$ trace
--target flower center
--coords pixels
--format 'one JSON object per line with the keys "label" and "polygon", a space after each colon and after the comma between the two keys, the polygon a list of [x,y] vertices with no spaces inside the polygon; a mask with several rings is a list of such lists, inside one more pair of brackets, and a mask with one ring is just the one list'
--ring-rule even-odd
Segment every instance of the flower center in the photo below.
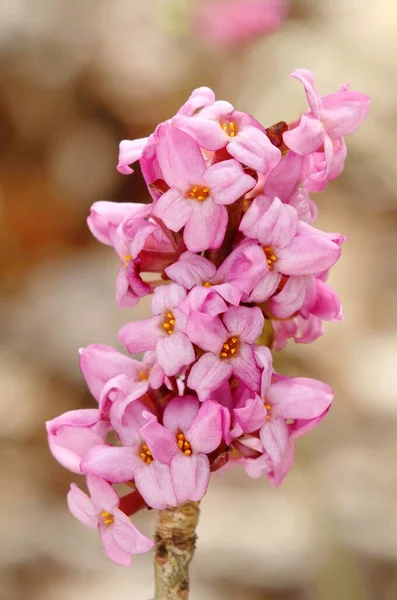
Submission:
{"label": "flower center", "polygon": [[167,312],[166,314],[166,318],[163,323],[162,326],[165,331],[170,335],[174,333],[175,319],[175,318],[172,312]]}
{"label": "flower center", "polygon": [[271,417],[271,406],[265,399],[265,403],[264,405],[267,412],[266,417],[266,421],[269,421]]}
{"label": "flower center", "polygon": [[231,358],[237,352],[239,345],[238,337],[234,336],[231,336],[223,345],[220,354],[221,359]]}
{"label": "flower center", "polygon": [[272,270],[273,266],[273,264],[277,259],[277,258],[271,246],[265,246],[264,245],[263,250],[266,256],[267,263],[269,267],[269,270]]}
{"label": "flower center", "polygon": [[142,444],[141,451],[139,455],[143,462],[150,465],[153,460],[153,456],[151,452],[146,444]]}
{"label": "flower center", "polygon": [[190,444],[186,439],[184,434],[183,433],[179,433],[178,435],[177,433],[177,444],[182,453],[186,455],[186,456],[190,456],[192,453],[191,445]]}
{"label": "flower center", "polygon": [[148,369],[148,371],[144,371],[144,370],[139,371],[139,375],[141,380],[143,381],[147,381],[149,377],[151,370],[152,369]]}
{"label": "flower center", "polygon": [[101,516],[103,520],[105,525],[108,526],[114,523],[114,515],[106,511],[105,511],[101,513]]}
{"label": "flower center", "polygon": [[212,286],[212,284],[207,281],[203,283],[203,286],[207,288],[211,288]]}
{"label": "flower center", "polygon": [[194,186],[188,191],[188,196],[190,199],[197,200],[201,202],[205,201],[208,197],[210,193],[210,189],[208,187],[202,186]]}
{"label": "flower center", "polygon": [[132,260],[132,256],[130,255],[125,255],[124,258],[124,266],[127,268],[129,266],[129,262]]}
{"label": "flower center", "polygon": [[225,122],[221,124],[222,128],[228,136],[232,138],[236,136],[238,131],[237,124],[233,122]]}

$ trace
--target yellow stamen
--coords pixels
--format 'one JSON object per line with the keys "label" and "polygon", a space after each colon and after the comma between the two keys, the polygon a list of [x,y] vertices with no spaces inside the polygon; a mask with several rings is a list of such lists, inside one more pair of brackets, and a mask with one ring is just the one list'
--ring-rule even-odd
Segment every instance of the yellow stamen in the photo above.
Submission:
{"label": "yellow stamen", "polygon": [[269,270],[272,270],[273,266],[273,264],[277,259],[276,255],[275,255],[273,250],[272,247],[268,246],[264,246],[263,249],[266,256],[266,260],[269,267]]}
{"label": "yellow stamen", "polygon": [[208,187],[202,186],[194,186],[189,190],[188,194],[188,198],[191,199],[201,202],[205,201],[208,197],[210,193],[210,189]]}
{"label": "yellow stamen", "polygon": [[207,281],[208,282],[204,282],[203,285],[204,287],[209,288],[213,286]]}
{"label": "yellow stamen", "polygon": [[238,339],[238,337],[234,336],[232,336],[224,343],[221,350],[220,355],[221,358],[230,358],[237,352],[239,344]]}
{"label": "yellow stamen", "polygon": [[154,460],[153,457],[152,452],[151,452],[146,444],[142,444],[139,455],[143,462],[147,464],[152,464],[150,463]]}
{"label": "yellow stamen", "polygon": [[174,333],[175,319],[175,318],[172,312],[167,312],[166,314],[166,318],[162,324],[162,328],[170,335]]}
{"label": "yellow stamen", "polygon": [[103,512],[102,512],[101,516],[105,524],[105,525],[109,525],[113,524],[114,520],[114,516],[110,513],[106,511],[105,511]]}
{"label": "yellow stamen", "polygon": [[176,435],[177,440],[177,444],[182,453],[186,455],[186,456],[190,456],[192,453],[191,445],[190,444],[186,439],[183,433],[180,433]]}
{"label": "yellow stamen", "polygon": [[236,136],[238,131],[237,126],[237,124],[233,122],[223,122],[221,126],[222,128],[228,136],[232,138]]}

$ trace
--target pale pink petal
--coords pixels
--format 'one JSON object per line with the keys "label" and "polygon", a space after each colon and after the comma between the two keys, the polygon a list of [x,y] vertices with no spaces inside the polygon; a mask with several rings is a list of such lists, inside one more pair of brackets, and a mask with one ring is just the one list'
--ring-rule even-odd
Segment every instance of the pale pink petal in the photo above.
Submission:
{"label": "pale pink petal", "polygon": [[101,242],[107,245],[113,245],[113,241],[110,232],[110,228],[116,229],[121,222],[128,216],[130,216],[141,210],[144,205],[137,203],[120,203],[105,201],[97,201],[90,207],[90,214],[87,220],[88,227],[93,235]]}
{"label": "pale pink petal", "polygon": [[322,144],[324,140],[324,128],[320,120],[313,116],[309,115],[302,115],[298,126],[288,131],[284,132],[283,139],[286,145],[297,154],[302,155],[306,155],[316,151]]}
{"label": "pale pink petal", "polygon": [[280,273],[269,271],[266,275],[254,288],[250,296],[250,300],[256,302],[263,302],[269,298],[277,289],[280,283],[281,279]]}
{"label": "pale pink petal", "polygon": [[[211,288],[200,286],[195,286],[190,292],[185,302],[179,306],[180,308],[187,316],[192,312],[204,313],[211,316],[216,316],[227,311],[228,307],[225,302],[217,292],[217,288],[222,286],[215,286]],[[237,290],[235,296],[242,294]],[[225,284],[223,285],[227,286],[230,284]]]}
{"label": "pale pink petal", "polygon": [[188,320],[186,332],[192,343],[197,345],[204,350],[216,354],[220,353],[224,342],[225,342],[228,337],[228,332],[219,317],[205,314],[200,312],[192,311]]}
{"label": "pale pink petal", "polygon": [[261,382],[261,388],[260,393],[263,400],[266,396],[271,384],[272,374],[273,374],[272,355],[270,349],[264,346],[257,346],[254,351],[256,361],[258,365],[262,369]]}
{"label": "pale pink petal", "polygon": [[164,178],[168,185],[172,188],[177,188],[182,191],[187,191],[191,185],[199,184],[202,180],[202,176],[205,170],[205,163],[199,146],[195,140],[169,122],[165,122],[157,128],[158,141],[156,149],[157,158]]}
{"label": "pale pink petal", "polygon": [[268,456],[264,455],[257,458],[245,458],[243,461],[243,466],[246,473],[251,479],[256,479],[268,474],[272,469],[272,465],[270,460]]}
{"label": "pale pink petal", "polygon": [[91,500],[75,483],[71,483],[70,489],[67,495],[67,501],[69,509],[73,516],[83,523],[86,526],[92,529],[96,529],[98,522],[98,510],[93,504]]}
{"label": "pale pink petal", "polygon": [[260,432],[260,438],[264,448],[271,460],[274,466],[280,463],[285,455],[288,454],[290,442],[289,443],[288,429],[283,419],[277,418],[272,419],[264,424]]}
{"label": "pale pink petal", "polygon": [[168,285],[156,288],[152,300],[152,310],[155,315],[157,315],[168,312],[174,307],[178,306],[180,302],[182,302],[186,296],[186,291],[183,286],[179,285],[176,283],[172,283]]}
{"label": "pale pink petal", "polygon": [[288,245],[296,234],[298,221],[297,211],[292,206],[282,203],[280,199],[276,197],[267,211],[263,215],[258,224],[258,240],[261,244],[273,246],[278,248],[282,248]]}
{"label": "pale pink petal", "polygon": [[276,487],[280,485],[290,470],[293,464],[294,458],[294,443],[290,440],[289,446],[286,452],[283,456],[280,462],[274,468],[271,472],[266,475],[271,484]]}
{"label": "pale pink petal", "polygon": [[171,477],[170,467],[155,460],[151,464],[142,466],[136,470],[135,477],[135,483],[138,490],[147,504],[153,509],[162,510],[170,506],[176,506],[177,502]]}
{"label": "pale pink petal", "polygon": [[99,510],[97,511],[105,510],[112,513],[114,509],[119,503],[119,498],[116,492],[108,482],[98,477],[91,475],[87,475],[86,479],[87,485],[93,505]]}
{"label": "pale pink petal", "polygon": [[195,353],[191,342],[185,334],[180,332],[175,332],[175,333],[159,340],[156,346],[156,352],[159,363],[167,376],[173,376],[179,373],[182,368],[192,363],[195,359]]}
{"label": "pale pink petal", "polygon": [[270,198],[278,197],[284,202],[288,202],[292,195],[297,190],[298,186],[303,180],[305,175],[304,164],[305,159],[290,150],[281,160],[279,164],[270,172],[266,179],[264,189],[264,194]]}
{"label": "pale pink petal", "polygon": [[99,528],[99,532],[104,550],[107,557],[115,563],[122,566],[130,566],[131,562],[131,554],[121,549],[118,545],[114,539],[112,534],[111,527],[101,523]]}
{"label": "pale pink petal", "polygon": [[297,235],[288,247],[278,250],[276,263],[278,271],[286,275],[307,275],[319,273],[328,269],[336,263],[341,253],[340,247],[329,239],[325,235],[315,234]]}
{"label": "pale pink petal", "polygon": [[147,391],[147,382],[142,382],[142,385],[124,399],[113,403],[110,410],[110,417],[111,423],[121,443],[126,446],[132,446],[140,443],[141,439],[140,428],[144,426],[147,421],[142,412],[147,412],[148,408],[144,401],[139,399],[143,396],[142,391]]}
{"label": "pale pink petal", "polygon": [[80,463],[81,459],[91,448],[104,443],[104,434],[87,427],[78,427],[66,425],[59,427],[55,434],[48,433],[48,442],[50,450],[56,460],[65,468],[76,473],[80,473]]}
{"label": "pale pink petal", "polygon": [[306,286],[306,277],[302,276],[290,276],[282,290],[276,295],[272,296],[269,303],[271,313],[276,317],[282,319],[289,317],[301,308],[305,298]]}
{"label": "pale pink petal", "polygon": [[322,382],[306,378],[287,378],[273,384],[270,389],[267,397],[272,406],[272,415],[286,419],[314,419],[318,417],[328,410],[332,402],[333,397],[333,393],[330,387]]}
{"label": "pale pink petal", "polygon": [[192,116],[203,107],[213,104],[215,101],[215,93],[208,87],[203,86],[194,90],[184,105],[178,110],[177,114],[179,115]]}
{"label": "pale pink petal", "polygon": [[169,464],[175,454],[179,452],[175,434],[162,425],[158,423],[157,418],[153,417],[147,421],[147,422],[140,430],[142,437],[157,460],[163,464]]}
{"label": "pale pink petal", "polygon": [[114,522],[110,527],[111,533],[116,543],[123,551],[133,555],[144,553],[152,549],[154,545],[153,541],[149,539],[139,532],[139,531],[126,515],[123,512],[116,508],[114,511]]}
{"label": "pale pink petal", "polygon": [[158,340],[166,335],[162,328],[163,318],[160,316],[156,316],[145,320],[128,323],[121,328],[119,332],[119,340],[127,349],[132,354],[149,350],[154,350]]}
{"label": "pale pink petal", "polygon": [[165,272],[169,278],[189,290],[196,285],[201,285],[205,282],[211,280],[214,276],[216,272],[216,266],[207,259],[201,256],[188,251],[186,251],[180,256],[178,261],[165,269]]}
{"label": "pale pink petal", "polygon": [[230,333],[239,337],[243,341],[249,343],[254,343],[261,333],[264,325],[264,317],[262,311],[259,307],[253,307],[253,308],[241,306],[237,307],[232,306],[223,316],[223,321]]}
{"label": "pale pink petal", "polygon": [[127,165],[132,164],[141,158],[143,150],[147,143],[149,138],[140,138],[142,139],[130,140],[122,140],[119,145],[119,161],[117,167],[118,171],[123,174],[131,174],[134,170]]}
{"label": "pale pink petal", "polygon": [[192,424],[199,410],[200,404],[197,398],[191,395],[187,395],[185,396],[178,396],[169,401],[164,411],[163,418],[164,426],[175,434],[187,431]]}
{"label": "pale pink petal", "polygon": [[215,450],[219,446],[222,439],[222,407],[216,402],[210,400],[206,400],[201,405],[199,411],[189,429],[185,431],[186,437],[193,449],[194,453],[203,453],[208,454]]}
{"label": "pale pink petal", "polygon": [[281,158],[281,153],[279,149],[271,143],[265,133],[255,127],[248,126],[239,131],[237,136],[231,139],[227,147],[229,154],[243,164],[262,173],[265,173],[275,167],[279,162]]}
{"label": "pale pink petal", "polygon": [[316,118],[320,118],[321,103],[321,99],[317,91],[315,84],[314,76],[312,72],[308,70],[304,69],[295,69],[290,75],[290,77],[293,77],[299,80],[303,84],[306,94],[307,99],[312,112]]}
{"label": "pale pink petal", "polygon": [[244,382],[250,390],[257,391],[260,381],[260,373],[256,363],[252,347],[248,344],[242,343],[236,356],[229,360],[233,367],[234,374]]}
{"label": "pale pink petal", "polygon": [[359,127],[367,116],[370,108],[370,98],[362,93],[351,91],[341,91],[334,94],[328,95],[322,98],[323,107],[321,113],[321,117],[328,133],[334,138],[347,135],[355,132]]}
{"label": "pale pink petal", "polygon": [[235,160],[232,159],[220,162],[213,165],[205,172],[203,179],[210,189],[211,196],[215,203],[226,205],[234,202],[255,186],[255,179],[245,173],[240,163]]}
{"label": "pale pink petal", "polygon": [[211,353],[205,353],[194,365],[189,375],[187,383],[190,388],[196,390],[198,396],[200,401],[204,401],[209,397],[211,392],[219,387],[223,382],[229,378],[232,373],[233,368],[227,361],[223,361],[218,357]]}
{"label": "pale pink petal", "polygon": [[200,116],[192,118],[181,115],[178,115],[173,118],[172,122],[175,127],[189,135],[203,148],[207,150],[214,151],[224,147],[230,139],[222,128],[218,121],[204,118]]}
{"label": "pale pink petal", "polygon": [[233,413],[237,422],[244,433],[250,433],[259,430],[266,420],[266,411],[263,400],[257,394],[254,399],[249,400],[244,407],[234,409]]}
{"label": "pale pink petal", "polygon": [[184,241],[188,249],[193,252],[199,252],[211,249],[216,249],[220,247],[224,239],[228,220],[228,215],[225,207],[217,204],[209,197],[202,202],[194,200],[190,202],[193,210],[185,226],[184,233]]}
{"label": "pale pink petal", "polygon": [[209,462],[207,456],[203,454],[193,455],[189,457],[180,453],[173,458],[171,465],[171,475],[176,497],[178,503],[183,503],[189,500],[200,501],[207,491],[210,475],[210,471]]}
{"label": "pale pink petal", "polygon": [[[242,294],[242,291],[236,288],[230,283],[224,283],[222,284],[215,285],[211,288],[215,291],[230,304],[238,306],[240,302]],[[223,310],[218,312],[224,312]]]}
{"label": "pale pink petal", "polygon": [[82,472],[99,477],[113,483],[122,483],[133,479],[136,468],[143,464],[141,459],[138,455],[138,450],[131,447],[96,446],[85,455],[81,462],[81,468]]}
{"label": "pale pink petal", "polygon": [[153,215],[161,219],[169,229],[177,233],[187,222],[193,211],[191,203],[177,188],[170,188],[167,192],[163,193],[153,206]]}

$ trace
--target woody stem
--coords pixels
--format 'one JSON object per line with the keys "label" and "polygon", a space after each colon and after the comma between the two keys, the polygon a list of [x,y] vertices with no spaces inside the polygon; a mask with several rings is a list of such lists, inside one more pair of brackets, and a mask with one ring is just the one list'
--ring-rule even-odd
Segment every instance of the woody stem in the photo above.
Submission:
{"label": "woody stem", "polygon": [[159,514],[155,537],[155,556],[154,560],[155,576],[155,600],[187,600],[189,595],[189,565],[194,555],[196,539],[196,529],[199,517],[199,502],[190,501],[180,506],[159,511]]}

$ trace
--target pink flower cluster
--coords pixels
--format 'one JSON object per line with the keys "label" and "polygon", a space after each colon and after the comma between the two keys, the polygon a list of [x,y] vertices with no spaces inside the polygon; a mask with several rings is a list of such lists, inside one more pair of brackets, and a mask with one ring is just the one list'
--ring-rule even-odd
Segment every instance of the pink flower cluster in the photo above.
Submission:
{"label": "pink flower cluster", "polygon": [[[318,211],[308,192],[321,190],[342,171],[346,150],[343,136],[356,130],[369,111],[369,98],[345,86],[330,96],[319,97],[310,71],[298,70],[291,74],[304,84],[310,109],[291,125],[281,122],[266,129],[251,116],[236,110],[226,101],[217,101],[209,88],[198,88],[173,118],[159,125],[147,139],[121,142],[118,170],[123,173],[132,173],[131,164],[138,160],[153,201],[148,205],[95,202],[87,222],[96,239],[114,248],[121,262],[116,285],[117,305],[132,308],[141,297],[151,294],[152,317],[123,325],[118,336],[130,355],[143,353],[138,361],[110,347],[94,344],[80,351],[80,365],[89,389],[98,403],[97,408],[71,411],[46,423],[50,448],[55,458],[70,471],[86,474],[90,498],[73,484],[68,496],[70,511],[88,527],[98,528],[107,556],[121,564],[129,564],[131,555],[147,551],[153,544],[126,518],[144,506],[161,510],[191,500],[199,502],[206,492],[212,472],[235,460],[252,478],[264,475],[278,486],[293,464],[295,440],[318,424],[329,410],[333,396],[331,388],[318,380],[280,376],[273,370],[271,349],[280,350],[290,338],[303,343],[314,341],[322,332],[322,322],[342,319],[339,297],[326,282],[328,271],[338,261],[344,237],[337,233],[326,233],[312,225]],[[119,498],[111,486],[116,483],[128,485],[133,491]],[[158,273],[158,279],[144,280],[141,273]]]}

